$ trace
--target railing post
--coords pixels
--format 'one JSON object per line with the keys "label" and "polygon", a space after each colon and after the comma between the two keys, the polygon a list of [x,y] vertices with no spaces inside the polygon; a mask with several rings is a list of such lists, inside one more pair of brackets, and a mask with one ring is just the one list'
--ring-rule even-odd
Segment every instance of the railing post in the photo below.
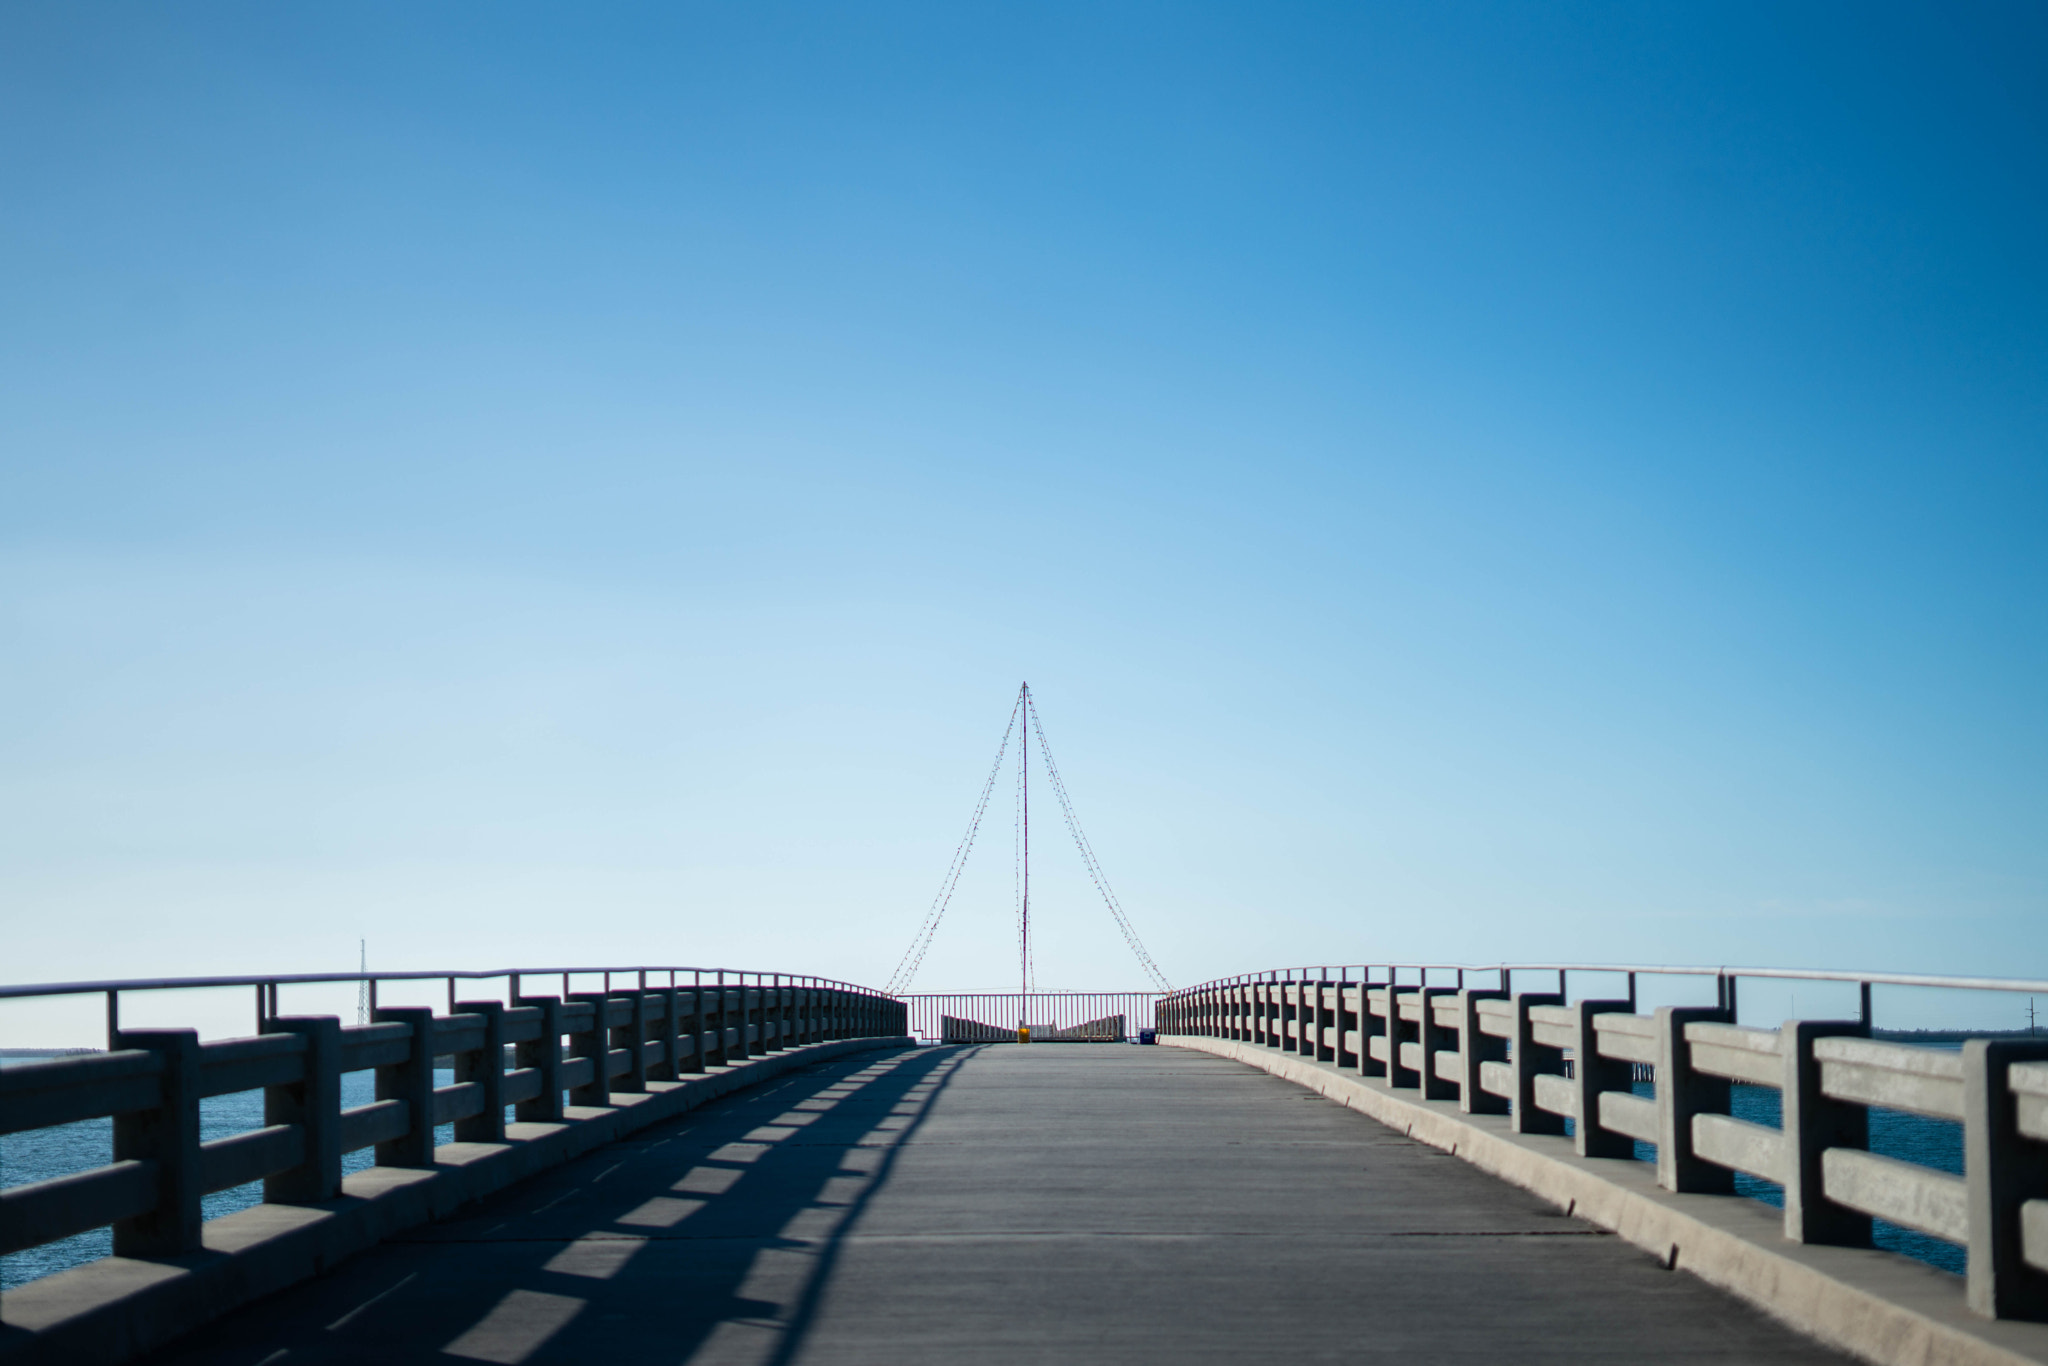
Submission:
{"label": "railing post", "polygon": [[[634,989],[629,995],[631,1006],[631,1020],[614,1033],[615,1045],[622,1042],[630,1053],[630,1068],[626,1075],[613,1089],[628,1093],[646,1093],[648,1074],[645,1054],[648,1020],[648,992]],[[625,1036],[623,1040],[616,1038],[620,1033]]]}
{"label": "railing post", "polygon": [[537,1008],[541,1013],[540,1037],[515,1044],[515,1061],[521,1069],[532,1068],[538,1073],[540,1088],[538,1096],[515,1104],[515,1118],[520,1122],[559,1123],[564,1117],[563,1089],[560,1075],[562,1056],[562,1002],[554,997],[534,998],[519,997],[516,1002],[517,1006]]}
{"label": "railing post", "polygon": [[1783,1188],[1785,1236],[1792,1241],[1864,1247],[1872,1245],[1872,1218],[1826,1199],[1821,1158],[1828,1147],[1868,1149],[1868,1112],[1865,1106],[1828,1099],[1821,1092],[1821,1066],[1813,1051],[1816,1038],[1835,1036],[1867,1037],[1868,1027],[1860,1021],[1787,1021],[1778,1033],[1783,1075],[1781,1090],[1781,1118],[1785,1163]]}
{"label": "railing post", "polygon": [[747,974],[739,972],[737,985],[727,999],[728,1010],[725,1018],[729,1024],[733,1019],[731,1007],[737,1003],[737,1025],[728,1031],[726,1060],[729,1065],[733,1058],[744,1060],[752,1055],[751,1039],[752,1007],[749,989],[746,983]]}
{"label": "railing post", "polygon": [[1511,1053],[1511,1063],[1515,1076],[1515,1092],[1511,1112],[1511,1130],[1515,1133],[1561,1135],[1565,1129],[1565,1118],[1542,1109],[1535,1102],[1535,1078],[1540,1075],[1563,1075],[1563,1053],[1561,1049],[1541,1044],[1534,1039],[1531,1007],[1563,1005],[1563,996],[1558,993],[1521,992],[1513,994],[1515,1029]]}
{"label": "railing post", "polygon": [[706,1000],[701,971],[693,972],[690,1013],[691,1025],[690,1037],[693,1043],[686,1069],[692,1073],[702,1073],[708,1069],[709,1044],[706,1021]]}
{"label": "railing post", "polygon": [[1975,1312],[1995,1318],[2048,1318],[2048,1276],[2026,1263],[2021,1220],[2022,1206],[2027,1200],[2048,1196],[2048,1147],[2023,1137],[2017,1128],[2017,1106],[2008,1075],[2012,1064],[2048,1058],[2048,1040],[1974,1040],[1963,1044],[1965,1174],[1968,1217],[1966,1301]]}
{"label": "railing post", "polygon": [[1421,1073],[1407,1064],[1403,1057],[1404,1043],[1420,1043],[1418,1026],[1417,1037],[1409,1037],[1410,1023],[1405,1020],[1403,1008],[1406,998],[1422,991],[1420,987],[1398,988],[1390,983],[1387,994],[1388,1083],[1393,1087],[1408,1089],[1417,1087],[1421,1079]]}
{"label": "railing post", "polygon": [[1664,1006],[1655,1011],[1657,1047],[1654,1084],[1658,1129],[1656,1165],[1659,1186],[1674,1192],[1727,1194],[1735,1191],[1733,1170],[1696,1157],[1693,1147],[1693,1118],[1700,1113],[1727,1114],[1730,1108],[1731,1084],[1728,1080],[1694,1070],[1685,1027],[1694,1022],[1730,1022],[1728,1012],[1717,1008]]}
{"label": "railing post", "polygon": [[1332,1004],[1332,992],[1341,997],[1341,984],[1335,987],[1320,978],[1315,988],[1316,1002],[1314,1021],[1313,1057],[1318,1061],[1333,1062],[1337,1060],[1341,1042],[1336,1026],[1339,1018],[1339,1007]]}
{"label": "railing post", "polygon": [[116,1256],[147,1257],[178,1255],[201,1247],[200,1098],[200,1056],[197,1030],[186,1029],[121,1030],[116,1048],[146,1050],[161,1058],[161,1102],[157,1107],[113,1116],[113,1161],[139,1160],[156,1164],[156,1204],[150,1211],[113,1224],[113,1251]]}
{"label": "railing post", "polygon": [[648,1072],[655,1080],[679,1081],[682,1075],[679,1037],[681,1032],[679,1013],[679,993],[671,980],[670,986],[653,994],[662,1004],[661,1022],[653,1041],[661,1045],[661,1061]]}
{"label": "railing post", "polygon": [[1508,1055],[1508,1040],[1481,1031],[1478,1003],[1483,1000],[1506,1000],[1507,992],[1499,990],[1478,990],[1467,988],[1458,991],[1460,1026],[1460,1073],[1459,1096],[1461,1113],[1505,1115],[1510,1111],[1509,1099],[1486,1091],[1481,1082],[1483,1063],[1504,1062]]}
{"label": "railing post", "polygon": [[1347,993],[1351,985],[1346,974],[1340,973],[1339,981],[1334,984],[1331,1010],[1334,1039],[1332,1062],[1340,1070],[1356,1070],[1356,1059],[1350,1043],[1355,1030],[1346,1024],[1348,1019],[1354,1027],[1356,1016],[1347,1009]]}
{"label": "railing post", "polygon": [[342,1172],[339,1137],[341,1024],[337,1016],[273,1017],[266,1019],[264,1033],[296,1034],[305,1041],[304,1068],[300,1081],[264,1088],[264,1123],[298,1125],[302,1135],[304,1159],[300,1165],[264,1178],[264,1202],[291,1205],[318,1204],[335,1198],[340,1192]]}
{"label": "railing post", "polygon": [[1415,996],[1420,1006],[1417,1037],[1421,1056],[1418,1083],[1422,1100],[1458,1100],[1458,1084],[1441,1077],[1436,1068],[1436,1058],[1439,1052],[1451,1051],[1442,1047],[1443,1036],[1447,1033],[1436,1018],[1434,1000],[1438,997],[1456,994],[1456,988],[1423,986],[1416,989]]}
{"label": "railing post", "polygon": [[404,1060],[375,1068],[375,1099],[403,1101],[408,1107],[408,1129],[402,1136],[375,1145],[375,1161],[379,1166],[421,1168],[434,1166],[433,1071],[432,1008],[422,1007],[380,1007],[372,1013],[374,1023],[403,1023],[410,1027],[408,1054]]}
{"label": "railing post", "polygon": [[[1369,967],[1360,986],[1360,1012],[1358,1070],[1362,1077],[1392,1078],[1391,1068],[1399,1034],[1386,1016],[1375,1013]],[[1392,982],[1382,985],[1383,1005],[1390,1017],[1395,1008]],[[1387,1061],[1374,1057],[1370,1043],[1375,1038],[1384,1040],[1389,1055]]]}
{"label": "railing post", "polygon": [[1629,1136],[1606,1128],[1600,1121],[1599,1095],[1607,1090],[1630,1091],[1632,1075],[1629,1063],[1603,1057],[1599,1051],[1595,1016],[1605,1013],[1633,1013],[1632,1002],[1624,1000],[1580,1000],[1574,1007],[1573,1082],[1577,1112],[1574,1125],[1574,1147],[1580,1157],[1634,1157],[1634,1140]]}
{"label": "railing post", "polygon": [[[719,979],[719,1063],[731,1068],[734,1059],[745,1059],[748,1051],[748,1020],[745,1016],[745,1003],[748,999],[748,991],[745,987],[745,975],[738,973],[739,981],[738,987],[727,987],[723,974]],[[739,1004],[739,1022],[733,1025],[733,1004]]]}
{"label": "railing post", "polygon": [[505,1006],[497,1000],[457,1002],[456,1012],[480,1016],[484,1023],[484,1042],[482,1048],[457,1053],[454,1058],[454,1080],[458,1083],[475,1083],[482,1088],[483,1109],[477,1114],[455,1121],[453,1133],[457,1142],[499,1143],[505,1140],[503,1085],[505,1072]]}
{"label": "railing post", "polygon": [[581,1030],[566,1030],[569,1058],[588,1058],[592,1064],[592,1080],[570,1090],[567,1103],[574,1106],[608,1107],[611,1086],[609,1072],[610,1033],[608,992],[571,994],[570,1002],[589,1006],[594,1014],[589,1027]]}

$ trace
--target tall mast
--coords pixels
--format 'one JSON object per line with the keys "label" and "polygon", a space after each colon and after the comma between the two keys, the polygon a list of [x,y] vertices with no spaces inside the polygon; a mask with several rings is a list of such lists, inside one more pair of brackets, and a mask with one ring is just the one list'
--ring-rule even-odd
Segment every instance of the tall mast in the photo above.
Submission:
{"label": "tall mast", "polygon": [[1024,723],[1021,728],[1020,769],[1022,820],[1022,868],[1020,954],[1020,1034],[1027,1025],[1023,1017],[1029,988],[1029,798],[1028,778],[1029,768],[1030,697],[1027,682],[1021,686],[1021,703]]}

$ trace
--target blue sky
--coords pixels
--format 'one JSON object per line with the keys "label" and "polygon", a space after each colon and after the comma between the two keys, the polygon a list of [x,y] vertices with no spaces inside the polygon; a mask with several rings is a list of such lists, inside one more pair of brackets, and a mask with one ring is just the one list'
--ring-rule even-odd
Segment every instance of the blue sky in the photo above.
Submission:
{"label": "blue sky", "polygon": [[[0,6],[0,904],[9,979],[349,966],[362,936],[382,967],[655,959],[887,978],[946,866],[1020,678],[1030,678],[1097,851],[1159,962],[1178,982],[1287,962],[1513,958],[1761,963],[2048,976],[2048,571],[2048,18],[2013,5],[262,5]],[[1139,981],[1075,861],[1049,846],[1035,880],[1044,985],[1109,988]],[[1010,981],[1010,814],[1002,811],[926,966],[926,986]]]}

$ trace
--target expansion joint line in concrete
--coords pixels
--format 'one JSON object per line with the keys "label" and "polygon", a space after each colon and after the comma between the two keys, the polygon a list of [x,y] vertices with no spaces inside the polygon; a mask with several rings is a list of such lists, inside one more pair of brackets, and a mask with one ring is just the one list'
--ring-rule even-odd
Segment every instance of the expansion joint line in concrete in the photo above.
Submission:
{"label": "expansion joint line in concrete", "polygon": [[1880,1366],[2043,1366],[2048,1363],[2048,1324],[1979,1317],[1966,1307],[1959,1278],[1885,1251],[1788,1242],[1782,1237],[1780,1212],[1742,1196],[1675,1194],[1658,1187],[1651,1165],[1628,1158],[1579,1157],[1568,1137],[1512,1133],[1507,1117],[1461,1113],[1455,1101],[1429,1101],[1321,1062],[1240,1041],[1185,1035],[1161,1037],[1160,1044],[1209,1053],[1252,1066],[1346,1105],[1395,1130],[1537,1195],[1569,1214],[1626,1238],[1671,1269],[1687,1271],[1820,1341]]}

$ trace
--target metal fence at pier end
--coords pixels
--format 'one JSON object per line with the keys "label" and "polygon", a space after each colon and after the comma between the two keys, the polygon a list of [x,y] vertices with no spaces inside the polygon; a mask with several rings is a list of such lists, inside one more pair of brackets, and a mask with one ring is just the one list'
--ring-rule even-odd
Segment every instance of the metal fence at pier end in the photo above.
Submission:
{"label": "metal fence at pier end", "polygon": [[1015,1042],[1020,1024],[1030,1029],[1032,1042],[1124,1042],[1142,1028],[1151,1028],[1162,992],[1082,992],[1017,993],[922,993],[897,997],[907,1009],[908,1030],[923,1043],[960,1042]]}

